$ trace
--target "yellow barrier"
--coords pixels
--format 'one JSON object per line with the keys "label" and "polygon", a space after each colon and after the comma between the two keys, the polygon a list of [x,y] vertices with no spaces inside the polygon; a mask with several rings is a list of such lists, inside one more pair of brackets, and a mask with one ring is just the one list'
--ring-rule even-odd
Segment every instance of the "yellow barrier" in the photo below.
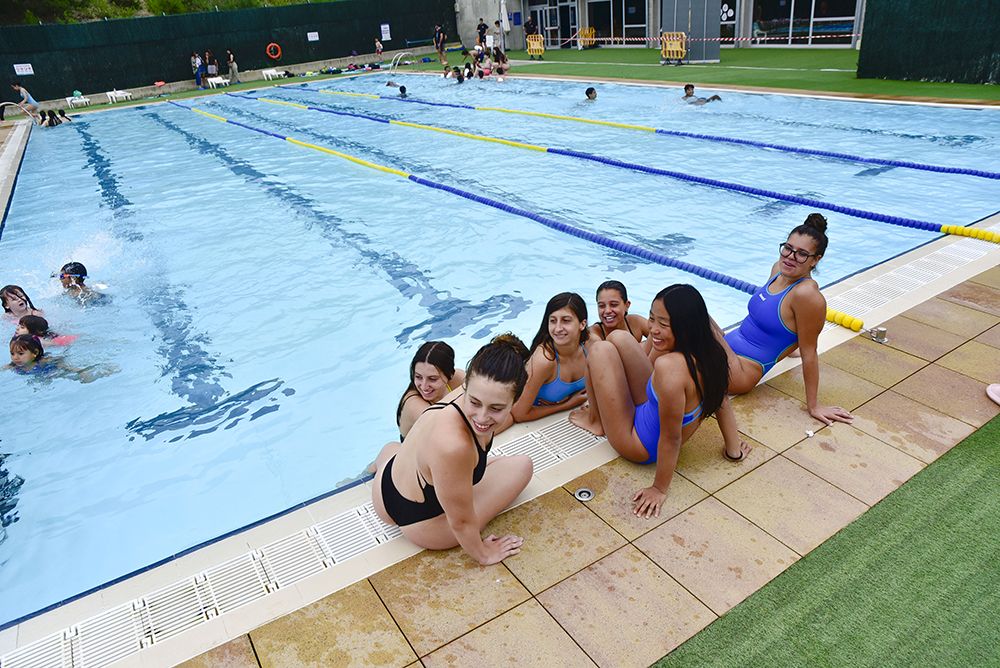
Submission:
{"label": "yellow barrier", "polygon": [[391,120],[390,124],[433,131],[456,136],[477,140],[502,144],[510,146],[543,152],[547,152],[546,148],[541,146],[486,136],[479,135],[432,126],[395,120]]}
{"label": "yellow barrier", "polygon": [[298,140],[290,137],[285,137],[288,142],[339,157],[349,161],[369,168],[403,177],[404,178],[409,178],[410,174],[399,170],[374,163],[358,158],[330,149]]}
{"label": "yellow barrier", "polygon": [[596,42],[596,31],[594,27],[586,27],[579,30],[579,43],[581,47],[586,48],[594,46]]}
{"label": "yellow barrier", "polygon": [[945,225],[940,228],[941,233],[973,238],[996,243],[1000,243],[1000,233],[988,230],[978,228],[949,225]]}
{"label": "yellow barrier", "polygon": [[840,311],[828,308],[826,314],[826,320],[843,327],[850,329],[855,332],[860,331],[863,327],[863,320]]}
{"label": "yellow barrier", "polygon": [[664,60],[675,60],[682,61],[686,56],[686,35],[682,32],[665,32],[661,34],[661,58]]}
{"label": "yellow barrier", "polygon": [[226,118],[207,112],[194,108],[190,109],[196,113],[197,113],[221,122],[228,122]]}
{"label": "yellow barrier", "polygon": [[338,95],[360,97],[374,99],[380,99],[380,96],[372,94],[358,93],[339,91],[320,90],[319,92],[323,94],[334,95]]}
{"label": "yellow barrier", "polygon": [[289,106],[304,109],[308,109],[308,106],[296,103],[273,99],[260,97],[259,100],[269,103],[279,105]]}
{"label": "yellow barrier", "polygon": [[486,107],[475,107],[475,110],[484,111],[491,111],[516,114],[577,122],[650,132],[656,132],[656,128],[645,126],[627,124],[614,122],[551,114],[540,112],[535,112],[502,108]]}
{"label": "yellow barrier", "polygon": [[537,35],[529,35],[526,37],[527,45],[527,49],[529,56],[542,56],[545,51],[543,36],[535,34]]}

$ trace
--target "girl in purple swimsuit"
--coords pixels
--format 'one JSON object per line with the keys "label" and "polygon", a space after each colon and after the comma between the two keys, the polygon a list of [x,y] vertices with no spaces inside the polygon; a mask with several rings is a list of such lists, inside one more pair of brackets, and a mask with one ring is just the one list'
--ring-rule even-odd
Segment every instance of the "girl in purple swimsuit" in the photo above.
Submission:
{"label": "girl in purple swimsuit", "polygon": [[848,411],[838,406],[821,406],[818,399],[819,365],[817,350],[818,336],[826,321],[826,301],[811,273],[825,253],[828,244],[826,219],[818,213],[811,213],[803,224],[793,229],[786,241],[779,245],[779,259],[772,268],[770,280],[750,298],[748,315],[738,328],[725,335],[724,342],[730,362],[729,393],[742,394],[750,391],[777,362],[798,349],[801,356],[807,408],[811,416],[827,425],[837,421],[850,423],[854,418]]}
{"label": "girl in purple swimsuit", "polygon": [[642,347],[627,331],[611,331],[606,341],[593,342],[588,359],[587,385],[590,398],[589,411],[575,412],[569,416],[572,422],[599,435],[604,435],[620,456],[636,463],[655,463],[656,471],[651,485],[635,493],[632,499],[634,515],[642,517],[658,516],[676,466],[681,446],[698,428],[706,417],[715,414],[726,444],[726,457],[739,462],[750,452],[749,446],[740,441],[733,412],[725,396],[729,378],[726,352],[715,337],[703,298],[693,286],[678,284],[666,288],[656,295],[650,310],[649,331],[651,354],[647,356]]}

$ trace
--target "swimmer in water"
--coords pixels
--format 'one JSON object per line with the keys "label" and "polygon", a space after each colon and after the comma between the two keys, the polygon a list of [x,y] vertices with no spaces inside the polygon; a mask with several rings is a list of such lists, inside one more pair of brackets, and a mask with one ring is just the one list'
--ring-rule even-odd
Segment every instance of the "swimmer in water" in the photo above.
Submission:
{"label": "swimmer in water", "polygon": [[634,516],[648,518],[659,515],[675,470],[681,447],[709,415],[716,414],[725,445],[724,454],[729,460],[742,461],[751,450],[739,437],[734,414],[727,400],[728,364],[726,352],[715,336],[704,300],[695,288],[689,285],[677,284],[661,290],[654,299],[650,311],[649,323],[652,354],[648,355],[627,331],[611,332],[607,341],[593,342],[587,362],[591,405],[587,415],[576,411],[569,416],[571,422],[598,435],[606,434],[609,442],[619,455],[635,463],[655,465],[655,474],[651,485],[636,492],[631,499]]}
{"label": "swimmer in water", "polygon": [[58,276],[66,294],[78,300],[82,303],[101,302],[106,296],[94,290],[85,284],[87,273],[86,267],[81,262],[70,262],[62,266]]}
{"label": "swimmer in water", "polygon": [[72,335],[58,335],[50,330],[48,321],[44,317],[33,315],[27,315],[20,318],[15,333],[16,336],[28,334],[46,342],[50,345],[64,346],[70,344],[79,337]]}
{"label": "swimmer in water", "polygon": [[412,359],[410,366],[410,382],[403,394],[397,407],[397,424],[400,430],[400,440],[403,440],[419,416],[433,404],[440,402],[446,395],[462,385],[466,376],[462,369],[455,370],[455,353],[451,346],[441,341],[429,341],[420,346]]}
{"label": "swimmer in water", "polygon": [[590,328],[592,337],[602,340],[607,340],[608,335],[612,332],[618,330],[626,331],[641,343],[644,337],[649,337],[649,325],[647,319],[642,316],[628,313],[631,303],[628,299],[626,287],[620,282],[613,280],[603,282],[598,288],[596,295],[598,311],[598,322]]}
{"label": "swimmer in water", "polygon": [[597,98],[597,90],[593,87],[588,87],[585,92],[586,100],[591,101],[595,101]]}
{"label": "swimmer in water", "polygon": [[515,422],[524,422],[534,420],[581,405],[586,401],[585,382],[587,363],[585,343],[589,336],[585,301],[579,294],[566,292],[555,296],[547,303],[542,321],[532,343],[530,357],[527,364],[528,378],[524,392],[511,410]]}
{"label": "swimmer in water", "polygon": [[515,535],[481,535],[489,522],[511,504],[526,487],[532,476],[532,461],[525,455],[488,457],[497,425],[508,421],[511,408],[522,392],[526,380],[524,344],[511,333],[496,337],[478,351],[469,363],[462,393],[453,402],[431,406],[418,418],[404,443],[389,443],[382,449],[375,462],[376,472],[372,487],[373,506],[379,518],[388,523],[398,525],[406,539],[425,549],[442,550],[459,546],[480,565],[494,564],[520,551],[523,539]]}
{"label": "swimmer in water", "polygon": [[399,94],[398,94],[400,98],[406,98],[408,97],[407,92],[405,85],[403,85],[399,87]]}
{"label": "swimmer in water", "polygon": [[713,95],[707,99],[698,97],[694,94],[694,84],[688,84],[684,86],[684,95],[681,99],[687,103],[699,106],[716,101],[721,101],[721,97],[717,95]]}
{"label": "swimmer in water", "polygon": [[19,319],[25,315],[33,315],[44,316],[44,312],[34,306],[30,299],[22,288],[16,285],[6,285],[0,289],[0,305],[2,305],[6,317],[14,319]]}
{"label": "swimmer in water", "polygon": [[842,407],[820,405],[818,395],[820,369],[817,351],[818,337],[826,322],[826,301],[811,273],[825,254],[828,244],[826,219],[820,213],[811,213],[803,223],[792,230],[785,242],[779,244],[779,258],[772,268],[770,279],[750,298],[748,314],[737,329],[730,331],[721,341],[730,356],[730,394],[741,394],[751,391],[763,377],[776,363],[796,350],[800,350],[807,408],[810,415],[827,426],[836,421],[850,423],[854,417]]}
{"label": "swimmer in water", "polygon": [[117,367],[111,366],[100,367],[94,366],[83,369],[77,369],[68,365],[60,357],[53,358],[46,354],[41,342],[38,338],[28,334],[14,336],[9,343],[10,361],[9,368],[21,375],[42,376],[48,378],[64,378],[76,380],[82,383],[89,383],[101,377],[109,375],[117,371]]}

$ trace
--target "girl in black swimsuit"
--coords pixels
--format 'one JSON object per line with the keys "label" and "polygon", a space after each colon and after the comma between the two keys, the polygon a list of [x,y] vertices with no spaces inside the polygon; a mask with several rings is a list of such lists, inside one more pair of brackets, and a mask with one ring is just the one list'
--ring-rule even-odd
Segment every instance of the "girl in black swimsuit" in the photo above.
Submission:
{"label": "girl in black swimsuit", "polygon": [[487,458],[497,426],[507,422],[513,404],[523,390],[527,377],[524,365],[528,350],[516,336],[506,334],[495,338],[472,358],[467,370],[463,394],[451,403],[434,405],[420,416],[407,435],[406,444],[388,443],[376,459],[376,474],[372,491],[375,510],[384,521],[399,525],[404,536],[419,546],[430,549],[448,549],[460,544],[467,553],[483,565],[492,564],[520,551],[522,539],[516,535],[482,538],[480,533],[486,524],[513,502],[531,479],[532,461],[526,456]]}

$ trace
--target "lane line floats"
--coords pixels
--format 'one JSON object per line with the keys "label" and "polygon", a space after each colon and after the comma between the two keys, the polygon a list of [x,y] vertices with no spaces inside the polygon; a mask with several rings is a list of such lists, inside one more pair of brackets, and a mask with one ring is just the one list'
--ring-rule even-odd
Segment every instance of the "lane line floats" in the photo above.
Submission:
{"label": "lane line floats", "polygon": [[992,231],[953,225],[947,225],[875,212],[834,204],[811,198],[802,197],[704,177],[619,160],[584,152],[548,147],[459,131],[423,124],[378,118],[370,115],[327,109],[281,100],[227,93],[227,95],[314,111],[363,119],[382,123],[432,131],[475,140],[501,144],[524,149],[561,155],[654,175],[667,177],[755,196],[759,196],[830,211],[858,218],[936,233],[965,236],[1000,244],[1000,234]]}
{"label": "lane line floats", "polygon": [[399,170],[378,164],[324,147],[258,128],[175,102],[168,101],[173,105],[199,114],[216,121],[234,125],[262,134],[271,136],[305,148],[316,150],[351,162],[355,164],[402,177],[421,185],[453,194],[469,200],[537,222],[549,228],[610,249],[699,276],[707,280],[729,286],[749,294],[756,292],[757,287],[746,281],[658,253],[627,242],[620,241],[545,217],[537,213],[516,207],[454,187],[439,183]]}
{"label": "lane line floats", "polygon": [[[300,86],[294,90],[303,90],[314,93],[337,95],[347,95],[427,105],[522,115],[572,122],[606,126],[684,138],[718,142],[842,160],[940,173],[972,176],[1000,181],[1000,172],[958,167],[951,167],[908,161],[866,157],[847,153],[808,148],[723,136],[662,129],[643,125],[629,124],[570,116],[497,107],[478,107],[470,105],[438,103],[406,98],[305,88]],[[294,86],[281,86],[292,90]]]}

